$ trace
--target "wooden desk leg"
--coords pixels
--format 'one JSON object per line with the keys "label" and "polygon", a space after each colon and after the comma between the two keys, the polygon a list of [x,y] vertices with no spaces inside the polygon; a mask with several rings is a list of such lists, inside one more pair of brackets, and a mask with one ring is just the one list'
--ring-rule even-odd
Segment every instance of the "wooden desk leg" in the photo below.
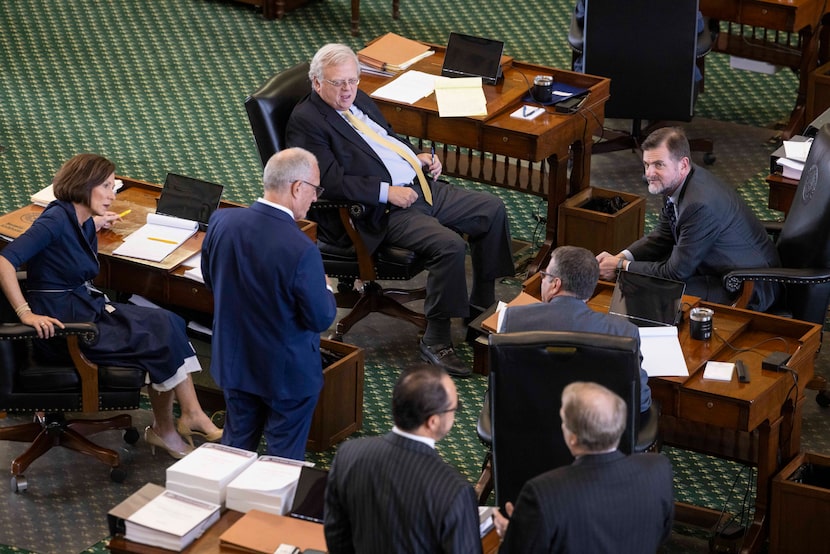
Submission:
{"label": "wooden desk leg", "polygon": [[263,17],[266,19],[282,19],[285,14],[285,0],[263,0]]}
{"label": "wooden desk leg", "polygon": [[359,26],[360,0],[351,0],[351,35],[355,36],[359,35]]}
{"label": "wooden desk leg", "polygon": [[552,250],[557,245],[558,207],[568,196],[569,183],[567,175],[568,163],[568,152],[550,155],[547,159],[549,169],[547,185],[547,194],[546,237],[535,258],[528,266],[528,274],[532,275],[545,266]]}
{"label": "wooden desk leg", "polygon": [[392,15],[393,19],[399,19],[400,14],[399,9],[399,0],[393,0],[392,5]]}
{"label": "wooden desk leg", "polygon": [[807,27],[800,32],[802,44],[801,62],[799,70],[799,83],[796,104],[791,114],[786,128],[782,130],[782,137],[786,140],[797,134],[801,133],[806,126],[806,108],[808,81],[809,75],[817,66],[818,60],[818,38],[820,33],[816,31],[811,27]]}
{"label": "wooden desk leg", "polygon": [[780,468],[778,461],[778,448],[780,441],[780,428],[784,417],[779,417],[772,422],[767,421],[760,425],[758,429],[759,436],[758,453],[758,467],[754,518],[745,536],[741,553],[748,554],[759,552],[768,535],[769,527],[767,516],[769,509],[770,496],[769,492],[772,478]]}

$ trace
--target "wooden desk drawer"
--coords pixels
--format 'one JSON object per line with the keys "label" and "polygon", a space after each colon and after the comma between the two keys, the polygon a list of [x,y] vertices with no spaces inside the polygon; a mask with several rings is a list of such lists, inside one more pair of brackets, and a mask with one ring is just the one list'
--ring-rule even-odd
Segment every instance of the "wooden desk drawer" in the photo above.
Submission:
{"label": "wooden desk drawer", "polygon": [[214,309],[212,292],[207,289],[204,284],[182,277],[171,276],[169,280],[169,286],[167,302],[181,308],[193,309],[205,313],[212,314]]}
{"label": "wooden desk drawer", "polygon": [[745,2],[741,4],[740,22],[744,24],[749,25],[784,31],[799,31],[794,28],[795,22],[795,11],[790,7],[774,4],[767,2]]}
{"label": "wooden desk drawer", "polygon": [[404,133],[409,136],[423,138],[431,138],[426,136],[426,119],[427,115],[422,111],[399,105],[395,105],[383,103],[379,103],[378,106],[384,116],[396,132],[400,134]]}
{"label": "wooden desk drawer", "polygon": [[501,129],[484,128],[482,143],[482,150],[486,152],[496,152],[503,155],[521,159],[527,159],[529,153],[535,151],[535,138],[526,134],[518,133]]}
{"label": "wooden desk drawer", "polygon": [[710,395],[702,395],[681,389],[678,396],[678,410],[677,417],[686,420],[709,424],[732,429],[747,430],[747,412],[740,404]]}

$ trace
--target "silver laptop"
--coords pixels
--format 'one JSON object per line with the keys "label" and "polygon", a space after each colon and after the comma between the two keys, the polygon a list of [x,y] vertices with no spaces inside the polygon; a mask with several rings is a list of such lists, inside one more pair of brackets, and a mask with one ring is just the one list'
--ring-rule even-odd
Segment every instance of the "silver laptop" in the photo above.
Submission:
{"label": "silver laptop", "polygon": [[685,283],[678,281],[648,275],[625,271],[621,271],[618,276],[608,312],[625,317],[638,326],[642,327],[665,326],[678,325],[682,316],[682,298],[685,291]]}

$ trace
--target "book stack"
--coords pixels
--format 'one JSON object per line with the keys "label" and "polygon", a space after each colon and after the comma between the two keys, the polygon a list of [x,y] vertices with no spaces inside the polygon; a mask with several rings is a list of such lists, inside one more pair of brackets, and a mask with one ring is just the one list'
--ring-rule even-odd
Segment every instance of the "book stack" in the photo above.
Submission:
{"label": "book stack", "polygon": [[799,135],[795,135],[788,141],[784,141],[782,145],[771,156],[771,165],[770,172],[796,181],[800,180],[804,165],[812,143],[812,138]]}
{"label": "book stack", "polygon": [[255,462],[257,458],[257,453],[214,443],[205,443],[183,458],[169,467],[166,471],[166,490],[180,493],[201,500],[223,505],[226,498],[226,490],[229,483],[234,479],[246,468]]}
{"label": "book stack", "polygon": [[369,44],[357,53],[361,68],[366,68],[366,72],[377,72],[396,73],[406,70],[415,63],[435,53],[428,45],[412,40],[390,32]]}
{"label": "book stack", "polygon": [[291,508],[294,498],[300,473],[301,467],[314,464],[272,456],[262,456],[246,468],[226,487],[226,507],[235,511],[246,512],[255,509],[278,515],[285,515]]}
{"label": "book stack", "polygon": [[182,551],[220,518],[220,508],[218,504],[197,499],[168,490],[153,498],[125,519],[126,538],[131,541],[176,551]]}

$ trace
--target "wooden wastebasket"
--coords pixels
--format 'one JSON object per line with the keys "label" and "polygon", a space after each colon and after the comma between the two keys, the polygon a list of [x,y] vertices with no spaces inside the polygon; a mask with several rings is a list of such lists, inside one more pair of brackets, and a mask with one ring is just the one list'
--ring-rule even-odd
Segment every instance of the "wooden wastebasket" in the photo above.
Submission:
{"label": "wooden wastebasket", "polygon": [[[792,554],[809,552],[813,554],[830,553],[830,541],[828,537],[827,528],[830,521],[830,456],[806,452],[798,455],[782,470],[773,478],[771,490],[770,547],[770,554],[792,553]],[[804,469],[810,465],[811,472]]]}
{"label": "wooden wastebasket", "polygon": [[[637,195],[623,192],[592,187],[588,187],[563,202],[559,208],[557,246],[567,245],[584,247],[595,254],[605,251],[615,254],[625,248],[637,239],[643,236],[645,215],[645,199]],[[620,196],[627,204],[613,215],[583,208],[593,198],[611,198]]]}

